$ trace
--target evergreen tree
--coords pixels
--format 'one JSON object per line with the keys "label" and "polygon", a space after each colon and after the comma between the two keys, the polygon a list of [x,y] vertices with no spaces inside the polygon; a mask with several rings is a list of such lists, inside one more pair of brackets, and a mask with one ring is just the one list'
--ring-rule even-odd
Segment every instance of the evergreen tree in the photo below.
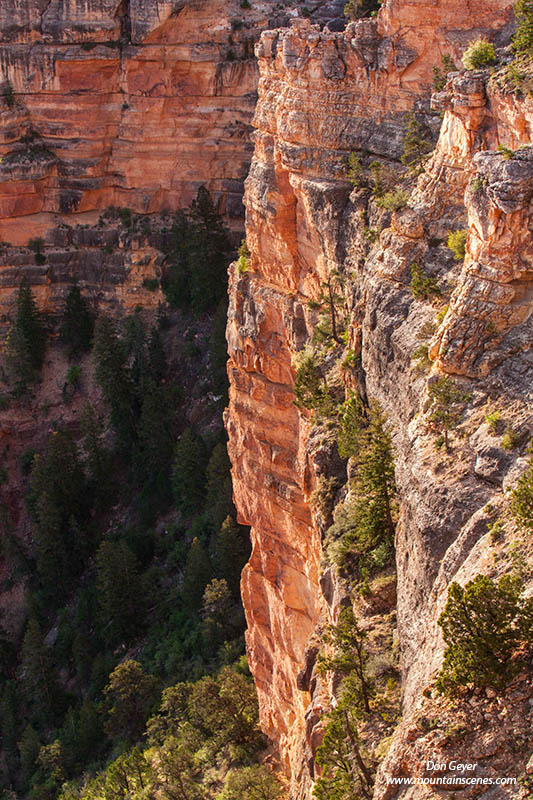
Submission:
{"label": "evergreen tree", "polygon": [[171,466],[173,450],[175,412],[169,390],[165,385],[158,385],[153,381],[146,381],[145,386],[139,423],[139,446],[140,450],[138,467],[142,489],[142,496],[145,502],[151,508],[159,509],[164,508],[171,498]]}
{"label": "evergreen tree", "polygon": [[108,721],[106,725],[106,729],[110,736],[116,739],[124,739],[130,742],[138,741],[143,734],[146,722],[156,703],[159,693],[158,680],[153,677],[144,673],[140,664],[133,660],[129,659],[118,665],[110,675],[108,684],[104,690],[108,706]]}
{"label": "evergreen tree", "polygon": [[173,308],[190,309],[189,261],[188,259],[189,223],[184,212],[179,211],[175,214],[171,230],[171,243],[167,252],[167,263],[162,282],[162,287],[168,302]]}
{"label": "evergreen tree", "polygon": [[242,570],[250,554],[250,543],[247,531],[236,523],[232,517],[228,516],[222,524],[215,541],[214,563],[216,574],[226,580],[234,598],[240,597],[240,578]]}
{"label": "evergreen tree", "polygon": [[105,507],[111,498],[113,487],[111,472],[112,463],[110,454],[103,440],[102,424],[91,405],[87,403],[82,411],[81,424],[81,430],[84,436],[83,446],[86,456],[88,487],[88,492],[95,500],[95,506]]}
{"label": "evergreen tree", "polygon": [[230,249],[227,230],[217,212],[207,189],[203,186],[198,189],[197,195],[190,208],[189,217],[191,228],[188,257],[191,304],[196,313],[206,311],[214,307],[226,291],[227,279],[227,269],[230,258]]}
{"label": "evergreen tree", "polygon": [[[525,664],[526,649],[530,650],[533,643],[533,599],[525,599],[522,595],[522,584],[519,578],[505,575],[497,583],[484,575],[479,575],[462,587],[456,581],[450,585],[446,606],[438,621],[447,646],[441,671],[436,682],[439,691],[451,696],[458,693],[461,688],[469,685],[478,687],[491,686],[501,690]],[[512,657],[520,652],[521,658]]]}
{"label": "evergreen tree", "polygon": [[34,456],[29,497],[29,503],[36,546],[37,569],[47,600],[61,600],[70,587],[73,579],[83,568],[87,555],[87,528],[89,511],[84,472],[80,462],[75,444],[68,433],[57,431],[49,438],[44,456]]}
{"label": "evergreen tree", "polygon": [[164,381],[167,371],[167,361],[162,339],[159,330],[155,326],[151,329],[148,347],[149,372],[151,380],[158,384]]}
{"label": "evergreen tree", "polygon": [[220,442],[213,448],[206,470],[206,511],[214,529],[217,531],[228,515],[234,513],[232,481],[230,473],[231,466],[227,451],[227,446],[225,442]]}
{"label": "evergreen tree", "polygon": [[137,410],[134,386],[128,370],[126,349],[118,334],[113,322],[108,317],[101,317],[96,321],[94,340],[94,355],[96,363],[95,375],[110,410],[111,423],[115,431],[119,450],[125,455],[130,455],[137,436],[136,426]]}
{"label": "evergreen tree", "polygon": [[44,357],[46,342],[46,332],[43,324],[27,279],[23,278],[19,286],[16,302],[16,313],[15,320],[9,331],[6,344],[9,367],[16,392],[24,392],[29,384],[36,380],[41,369]]}
{"label": "evergreen tree", "polygon": [[103,541],[96,554],[98,604],[101,618],[107,629],[103,632],[111,641],[128,640],[140,633],[143,625],[143,594],[138,562],[134,554],[124,541],[113,542]]}
{"label": "evergreen tree", "polygon": [[514,7],[514,11],[518,24],[517,29],[513,37],[512,43],[513,49],[518,55],[525,55],[531,57],[533,54],[533,0],[518,0]]}
{"label": "evergreen tree", "polygon": [[60,340],[65,348],[69,357],[78,357],[90,349],[94,330],[94,317],[90,310],[86,301],[82,295],[76,280],[68,292],[62,312],[60,326]]}
{"label": "evergreen tree", "polygon": [[529,531],[533,531],[533,440],[528,447],[531,454],[526,471],[519,477],[516,487],[512,492],[511,511],[517,524]]}
{"label": "evergreen tree", "polygon": [[442,433],[445,450],[449,451],[449,432],[455,429],[459,422],[464,411],[464,406],[470,400],[470,395],[462,392],[455,381],[448,377],[444,376],[429,386],[429,394],[432,404],[430,410],[429,420],[437,431]]}
{"label": "evergreen tree", "polygon": [[210,561],[205,549],[199,540],[196,537],[191,544],[187,557],[182,588],[182,596],[184,604],[190,609],[194,611],[198,610],[201,605],[204,592],[206,586],[212,578],[212,569]]}
{"label": "evergreen tree", "polygon": [[174,499],[184,514],[190,514],[196,512],[203,504],[205,493],[205,472],[206,460],[205,447],[201,438],[197,436],[191,428],[186,428],[176,446],[174,454],[172,478],[172,488]]}
{"label": "evergreen tree", "polygon": [[24,791],[28,789],[31,779],[37,768],[37,761],[41,745],[39,738],[35,729],[30,723],[25,728],[18,746],[20,757],[20,763],[19,786]]}
{"label": "evergreen tree", "polygon": [[403,139],[403,154],[401,158],[402,164],[411,169],[418,167],[431,149],[431,145],[426,137],[428,132],[426,128],[419,123],[414,113],[409,115],[406,133]]}
{"label": "evergreen tree", "polygon": [[22,659],[24,682],[28,697],[37,717],[47,720],[54,717],[54,703],[56,699],[56,689],[53,678],[50,653],[44,642],[40,626],[36,618],[32,616],[28,622],[22,645]]}
{"label": "evergreen tree", "polygon": [[328,552],[337,565],[353,574],[358,574],[364,581],[370,573],[384,567],[393,558],[396,507],[395,502],[396,487],[394,475],[394,455],[390,434],[386,428],[386,420],[378,405],[371,409],[367,427],[362,429],[355,445],[357,452],[354,458],[355,475],[352,483],[349,499],[335,512],[335,522],[328,532],[329,545]]}
{"label": "evergreen tree", "polygon": [[357,705],[366,713],[370,713],[370,700],[373,695],[373,683],[367,673],[367,664],[368,660],[365,648],[366,632],[360,628],[355,618],[352,607],[350,606],[341,611],[337,624],[328,626],[323,638],[324,643],[333,649],[333,656],[319,656],[318,667],[321,672],[332,671],[339,675],[351,677],[351,694],[356,696]]}
{"label": "evergreen tree", "polygon": [[255,765],[234,769],[229,772],[225,783],[223,792],[219,795],[219,800],[253,800],[277,800],[282,792],[282,786],[273,773],[264,764],[255,764]]}
{"label": "evergreen tree", "polygon": [[6,755],[10,772],[14,770],[16,763],[18,753],[17,746],[17,734],[18,730],[17,713],[19,702],[17,695],[16,682],[13,680],[9,680],[4,683],[1,697],[0,708],[0,732],[2,743],[2,747]]}
{"label": "evergreen tree", "polygon": [[212,391],[216,396],[221,396],[221,402],[226,406],[228,397],[228,386],[227,363],[228,358],[226,336],[226,330],[228,310],[228,298],[224,296],[217,307],[212,319],[209,343],[210,382]]}

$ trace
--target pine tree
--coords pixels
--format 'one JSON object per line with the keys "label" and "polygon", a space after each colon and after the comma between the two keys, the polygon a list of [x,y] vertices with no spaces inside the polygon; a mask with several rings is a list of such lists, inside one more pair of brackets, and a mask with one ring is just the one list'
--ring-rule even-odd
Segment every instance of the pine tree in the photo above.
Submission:
{"label": "pine tree", "polygon": [[429,386],[429,395],[432,402],[430,410],[429,420],[437,431],[442,433],[445,449],[449,452],[449,432],[457,427],[463,413],[465,404],[469,401],[470,395],[461,391],[456,382],[447,376],[445,376]]}
{"label": "pine tree", "polygon": [[[442,667],[435,685],[439,691],[451,696],[457,694],[463,687],[471,685],[477,687],[491,686],[501,690],[525,664],[526,649],[531,650],[533,643],[533,599],[525,599],[522,595],[523,586],[519,578],[505,575],[497,583],[484,575],[479,575],[462,587],[457,582],[451,583],[445,608],[438,621],[447,646]],[[522,655],[513,658],[520,650]]]}
{"label": "pine tree", "polygon": [[197,436],[191,428],[186,428],[176,446],[174,453],[172,479],[172,490],[175,501],[185,514],[193,513],[203,506],[205,494],[205,472],[206,460],[205,447],[201,438]]}
{"label": "pine tree", "polygon": [[242,570],[250,554],[250,542],[246,530],[238,525],[231,516],[227,516],[221,526],[215,541],[215,548],[214,561],[216,574],[227,581],[233,596],[237,599],[240,595],[240,578]]}
{"label": "pine tree", "polygon": [[401,158],[402,164],[411,169],[418,167],[431,149],[431,143],[425,138],[427,135],[427,129],[419,123],[414,113],[411,113],[408,118],[407,130],[403,140],[403,154]]}
{"label": "pine tree", "polygon": [[533,55],[533,0],[518,0],[514,7],[515,16],[518,22],[517,29],[513,37],[512,43],[513,49],[518,55]]}
{"label": "pine tree", "polygon": [[214,448],[209,459],[206,470],[206,510],[214,529],[217,530],[229,514],[234,513],[232,482],[230,473],[231,465],[227,451],[227,446],[225,442],[219,442]]}
{"label": "pine tree", "polygon": [[37,378],[43,363],[46,344],[46,332],[43,324],[27,279],[23,278],[20,284],[16,301],[16,315],[15,320],[9,331],[6,344],[9,367],[14,384],[15,391],[20,393],[26,390],[28,384],[34,382]]}
{"label": "pine tree", "polygon": [[109,681],[103,692],[107,699],[108,711],[108,720],[106,729],[110,736],[116,739],[125,739],[130,742],[138,741],[143,734],[146,722],[160,693],[157,679],[144,673],[140,664],[134,660],[128,659],[117,666],[109,677]]}
{"label": "pine tree", "polygon": [[228,356],[226,339],[225,337],[227,321],[228,303],[227,297],[223,297],[218,306],[213,316],[211,326],[211,332],[209,342],[209,351],[210,381],[212,392],[216,395],[221,397],[221,402],[225,405],[227,401],[228,384],[227,365]]}
{"label": "pine tree", "polygon": [[70,358],[79,356],[90,349],[94,330],[94,317],[90,310],[86,301],[81,294],[77,281],[75,281],[68,292],[62,312],[60,326],[60,339]]}
{"label": "pine tree", "polygon": [[217,212],[207,189],[203,186],[198,189],[197,195],[190,208],[189,219],[191,228],[188,249],[189,279],[191,296],[191,304],[194,312],[199,313],[213,308],[226,291],[227,279],[227,269],[230,258],[230,249],[227,230]]}
{"label": "pine tree", "polygon": [[35,617],[31,617],[28,622],[22,645],[22,661],[25,687],[32,706],[35,710],[37,716],[46,719],[53,718],[54,703],[56,692],[52,672],[50,653],[44,642],[40,626]]}
{"label": "pine tree", "polygon": [[110,409],[111,422],[116,434],[118,447],[125,456],[130,455],[137,438],[136,422],[137,410],[134,384],[131,378],[127,365],[127,356],[124,344],[120,339],[112,321],[106,317],[101,317],[96,321],[94,340],[94,356],[96,363],[96,378],[102,391],[104,398]]}
{"label": "pine tree", "polygon": [[96,554],[98,603],[101,619],[106,628],[104,634],[112,641],[127,640],[140,633],[143,625],[143,595],[138,562],[134,554],[123,540],[117,542],[103,541]]}
{"label": "pine tree", "polygon": [[533,440],[528,447],[531,454],[526,471],[519,477],[516,487],[512,492],[511,511],[517,524],[529,531],[533,531]]}
{"label": "pine tree", "polygon": [[61,600],[70,587],[73,579],[83,569],[88,553],[87,530],[89,510],[85,478],[75,444],[69,434],[59,430],[49,438],[44,456],[34,456],[29,499],[29,504],[36,547],[37,568],[46,597],[50,600]]}
{"label": "pine tree", "polygon": [[208,556],[203,545],[196,537],[192,542],[188,552],[187,557],[182,588],[182,596],[184,604],[190,609],[194,611],[198,610],[201,605],[204,592],[206,586],[212,578],[212,567]]}
{"label": "pine tree", "polygon": [[396,509],[395,504],[396,487],[394,473],[394,453],[390,434],[386,426],[386,420],[379,406],[375,405],[371,410],[367,427],[361,430],[355,446],[357,451],[354,460],[355,475],[351,487],[349,499],[335,512],[335,522],[328,532],[329,545],[328,552],[337,565],[353,574],[357,574],[364,580],[373,572],[386,566],[393,557]]}
{"label": "pine tree", "polygon": [[28,787],[31,779],[37,768],[37,761],[41,745],[39,738],[35,729],[30,723],[25,728],[18,746],[20,757],[20,763],[19,786],[24,792]]}

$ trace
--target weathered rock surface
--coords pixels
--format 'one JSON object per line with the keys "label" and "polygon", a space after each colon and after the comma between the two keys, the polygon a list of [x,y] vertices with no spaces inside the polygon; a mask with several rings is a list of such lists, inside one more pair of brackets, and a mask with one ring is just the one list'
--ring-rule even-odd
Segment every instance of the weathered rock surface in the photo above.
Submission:
{"label": "weathered rock surface", "polygon": [[36,226],[40,232],[54,226],[54,216],[88,212],[114,205],[130,207],[133,211],[149,213],[186,206],[203,183],[215,196],[220,208],[237,228],[242,227],[242,185],[251,157],[249,130],[256,99],[257,68],[252,49],[260,30],[271,24],[283,24],[287,16],[276,11],[272,2],[266,0],[243,12],[236,0],[191,1],[186,3],[106,0],[91,3],[26,0],[0,8],[0,74],[14,89],[14,106],[3,103],[0,115],[0,237],[15,244],[25,244]]}
{"label": "weathered rock surface", "polygon": [[[501,432],[492,446],[473,437],[495,402],[507,425],[530,431],[531,342],[531,198],[530,179],[531,105],[488,84],[488,72],[452,74],[444,92],[434,98],[434,107],[445,114],[442,120],[428,112],[433,68],[445,51],[457,61],[466,44],[482,31],[504,45],[509,38],[510,3],[500,2],[476,7],[387,2],[377,19],[350,24],[343,33],[322,32],[301,20],[289,30],[264,32],[257,47],[260,75],[254,153],[245,193],[247,236],[252,262],[247,275],[232,274],[228,330],[231,388],[227,417],[236,504],[242,521],[252,526],[254,552],[243,576],[250,662],[257,682],[264,729],[278,741],[291,777],[291,799],[310,797],[312,756],[320,739],[320,712],[328,703],[324,685],[314,680],[310,653],[315,652],[320,623],[336,617],[340,597],[320,571],[320,528],[309,499],[325,466],[317,466],[311,422],[292,405],[293,355],[311,341],[314,322],[306,301],[319,297],[320,283],[336,268],[346,277],[346,294],[351,310],[350,347],[361,356],[361,366],[347,381],[381,403],[393,427],[401,511],[397,532],[398,618],[406,726],[442,659],[442,642],[437,622],[451,581],[508,568],[504,545],[497,568],[488,530],[504,500],[500,490],[517,457],[501,447]],[[348,154],[357,151],[365,171],[375,158],[398,174],[408,111],[439,138],[431,158],[412,191],[407,208],[391,214],[381,210],[364,185],[354,190],[346,179]],[[453,437],[453,457],[437,453],[427,421],[428,385],[444,372],[461,376],[459,386],[472,395],[461,426],[464,438]],[[448,310],[418,299],[409,291],[410,267],[415,261],[440,284]],[[445,245],[449,230],[468,229],[466,259],[458,263]],[[384,788],[380,777],[375,797],[430,797],[425,787]],[[434,366],[431,374],[415,369],[411,356],[425,340]],[[394,745],[380,775],[396,774],[402,747]],[[509,159],[496,150],[500,144],[516,151]],[[521,770],[522,749],[513,766]],[[491,731],[499,724],[492,718],[486,723]],[[508,764],[513,749],[504,745]]]}

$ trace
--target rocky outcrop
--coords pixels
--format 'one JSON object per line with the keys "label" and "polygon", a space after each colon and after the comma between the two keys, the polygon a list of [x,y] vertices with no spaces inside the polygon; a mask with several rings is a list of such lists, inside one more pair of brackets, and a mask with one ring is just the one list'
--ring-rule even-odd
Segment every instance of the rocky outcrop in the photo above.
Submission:
{"label": "rocky outcrop", "polygon": [[[528,400],[531,372],[530,142],[531,106],[489,82],[489,73],[453,73],[430,107],[432,69],[446,52],[456,60],[470,39],[483,32],[504,46],[510,34],[510,4],[503,2],[477,8],[388,1],[377,18],[350,24],[342,34],[321,31],[302,20],[289,30],[264,32],[257,47],[260,75],[254,154],[245,192],[247,239],[251,254],[250,270],[232,275],[228,329],[231,389],[227,417],[236,504],[242,521],[252,526],[253,555],[243,575],[250,661],[257,682],[263,725],[278,743],[292,779],[290,798],[309,798],[312,782],[312,756],[320,739],[320,710],[327,706],[327,693],[312,671],[322,623],[336,616],[342,590],[320,574],[320,527],[311,508],[311,494],[331,466],[310,419],[293,405],[294,355],[311,341],[316,320],[307,303],[319,298],[321,284],[334,269],[343,274],[350,315],[349,345],[362,362],[345,381],[362,389],[385,409],[393,430],[401,508],[397,531],[398,625],[406,721],[411,719],[443,656],[437,621],[451,581],[508,568],[505,541],[493,567],[494,544],[488,533],[496,512],[506,504],[500,487],[515,468],[531,422]],[[459,376],[459,386],[471,395],[451,457],[436,450],[428,418],[428,388],[443,372]],[[403,175],[399,164],[409,111],[437,144],[418,181]],[[406,207],[391,214],[377,204],[368,175],[372,159],[409,193]],[[438,307],[410,292],[411,266],[415,262],[439,284],[442,300]],[[500,434],[489,442],[483,418],[496,405],[516,435],[516,451],[504,451]],[[465,261],[455,260],[445,244],[449,230],[467,230]],[[347,179],[348,153],[357,152],[365,178],[354,190]],[[378,781],[376,796],[426,798],[422,786],[382,795]],[[418,369],[412,356],[422,344],[428,348],[433,367]],[[384,769],[396,775],[402,746],[394,747]],[[521,749],[514,766],[523,770]]]}
{"label": "rocky outcrop", "polygon": [[53,227],[57,215],[88,214],[115,204],[148,214],[187,205],[202,183],[214,194],[221,210],[236,228],[242,228],[242,185],[251,157],[249,130],[256,99],[257,69],[252,47],[261,30],[269,24],[283,24],[287,13],[280,15],[268,0],[243,12],[237,2],[147,2],[143,0],[101,0],[91,3],[24,0],[0,11],[0,74],[4,81],[5,98],[0,115],[0,237],[14,244],[26,244],[29,238]]}

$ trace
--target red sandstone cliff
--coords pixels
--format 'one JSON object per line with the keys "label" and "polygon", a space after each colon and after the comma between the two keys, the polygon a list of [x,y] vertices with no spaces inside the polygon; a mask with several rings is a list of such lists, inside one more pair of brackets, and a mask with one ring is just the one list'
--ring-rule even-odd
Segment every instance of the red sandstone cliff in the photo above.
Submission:
{"label": "red sandstone cliff", "polygon": [[[523,462],[518,451],[506,452],[487,429],[483,418],[495,402],[526,441],[530,423],[531,273],[532,103],[500,88],[487,72],[454,75],[433,102],[443,118],[429,112],[433,68],[445,52],[458,63],[467,43],[481,33],[492,35],[497,45],[508,44],[512,4],[503,2],[458,5],[388,2],[375,20],[365,20],[348,26],[344,33],[328,33],[300,20],[291,30],[264,32],[256,49],[260,69],[259,100],[255,116],[255,150],[245,192],[247,241],[252,254],[249,272],[232,274],[228,328],[231,392],[227,418],[236,502],[242,521],[252,526],[253,555],[242,576],[251,666],[257,682],[264,730],[280,745],[282,757],[292,779],[291,798],[310,797],[312,754],[320,737],[320,712],[328,704],[319,680],[309,680],[313,665],[311,633],[322,620],[335,618],[339,594],[320,570],[320,526],[311,512],[310,497],[320,475],[329,474],[324,441],[293,403],[293,356],[311,340],[315,320],[306,303],[318,297],[320,284],[334,268],[344,274],[351,313],[350,344],[361,356],[365,392],[382,404],[394,429],[401,508],[397,534],[398,614],[405,719],[380,775],[405,774],[406,765],[416,773],[433,742],[418,742],[412,753],[404,731],[420,711],[421,693],[441,663],[442,643],[436,621],[452,579],[466,580],[479,572],[498,572],[497,559],[506,560],[506,546],[496,555],[487,532],[495,510],[504,506],[502,487],[515,479]],[[350,151],[398,167],[408,111],[415,110],[439,140],[403,211],[385,215],[367,194],[351,187],[345,176]],[[475,379],[464,383],[474,396],[452,459],[437,455],[427,425],[427,385],[442,371]],[[434,326],[435,308],[411,297],[409,265],[422,262],[446,289],[448,308]],[[512,761],[512,724],[502,732],[488,710],[486,732],[501,760]],[[448,230],[468,228],[467,257],[459,266],[445,246]],[[434,332],[428,343],[434,370],[427,375],[414,371],[411,359],[430,326]],[[378,778],[376,797],[427,797],[423,789],[392,790]],[[365,230],[381,228],[378,242],[369,246]],[[507,161],[496,149],[500,145],[517,150]],[[489,760],[486,768],[492,775],[499,765]]]}

